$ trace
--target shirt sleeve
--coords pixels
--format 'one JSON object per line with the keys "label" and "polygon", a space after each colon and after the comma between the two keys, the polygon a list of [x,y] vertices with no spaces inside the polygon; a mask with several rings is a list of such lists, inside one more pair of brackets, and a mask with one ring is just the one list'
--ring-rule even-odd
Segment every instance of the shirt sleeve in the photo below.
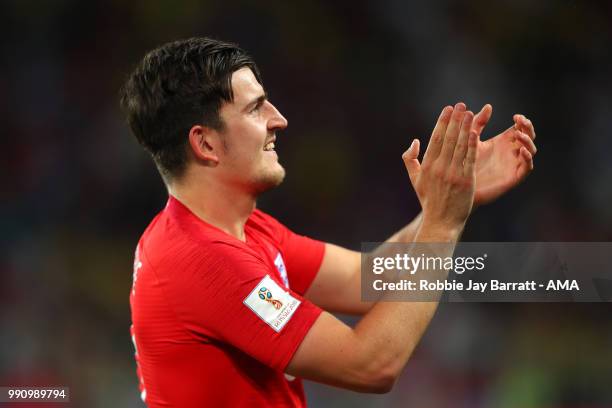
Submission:
{"label": "shirt sleeve", "polygon": [[173,266],[173,272],[165,282],[161,282],[167,289],[170,302],[178,317],[190,332],[207,339],[220,341],[231,345],[270,367],[283,371],[293,356],[297,348],[321,312],[319,308],[294,291],[287,289],[275,279],[275,275],[257,254],[244,247],[225,242],[212,242],[183,252]]}
{"label": "shirt sleeve", "polygon": [[292,289],[301,295],[304,295],[315,278],[319,270],[322,263],[325,251],[325,244],[324,242],[301,235],[295,233],[273,217],[263,212],[258,210],[258,215],[264,218],[265,222],[269,225],[277,239],[282,253],[286,268],[289,281]]}

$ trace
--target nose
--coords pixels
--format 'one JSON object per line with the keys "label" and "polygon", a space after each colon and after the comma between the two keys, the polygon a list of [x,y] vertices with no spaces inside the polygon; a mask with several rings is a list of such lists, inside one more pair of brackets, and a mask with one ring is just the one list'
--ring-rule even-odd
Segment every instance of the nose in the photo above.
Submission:
{"label": "nose", "polygon": [[277,109],[272,103],[268,102],[270,110],[270,117],[268,121],[268,130],[281,130],[285,129],[288,125],[288,121]]}

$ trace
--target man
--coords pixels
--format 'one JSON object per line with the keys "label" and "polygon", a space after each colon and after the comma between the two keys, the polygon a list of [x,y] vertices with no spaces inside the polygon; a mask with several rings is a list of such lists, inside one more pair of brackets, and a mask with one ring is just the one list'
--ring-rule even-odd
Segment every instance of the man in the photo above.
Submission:
{"label": "man", "polygon": [[[400,373],[438,306],[436,302],[386,302],[368,303],[360,301],[360,253],[295,234],[270,216],[255,208],[258,195],[280,184],[286,174],[274,149],[278,132],[287,126],[287,121],[267,98],[255,62],[236,45],[205,38],[193,38],[164,45],[146,55],[122,89],[122,104],[135,137],[151,154],[169,191],[169,202],[146,229],[136,248],[133,286],[130,299],[133,323],[132,329],[142,398],[149,407],[260,406],[306,406],[300,377],[362,392],[388,392]],[[489,202],[520,182],[533,169],[535,131],[528,119],[516,114],[514,127],[484,143],[478,139],[493,110],[488,104],[475,116],[460,103],[443,109],[422,162],[418,161],[419,143],[416,139],[402,157],[423,209],[421,215],[389,239],[396,242],[457,242],[473,205]],[[329,312],[360,314],[364,316],[353,330]]]}

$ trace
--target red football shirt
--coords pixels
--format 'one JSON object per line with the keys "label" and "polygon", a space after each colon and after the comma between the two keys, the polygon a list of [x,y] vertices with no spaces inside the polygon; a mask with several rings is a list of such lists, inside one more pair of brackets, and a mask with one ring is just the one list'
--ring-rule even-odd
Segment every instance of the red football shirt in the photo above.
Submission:
{"label": "red football shirt", "polygon": [[136,357],[141,396],[149,407],[191,407],[252,406],[262,407],[305,406],[305,399],[301,380],[284,374],[284,370],[304,337],[321,312],[319,308],[302,297],[316,275],[324,254],[324,243],[293,233],[272,217],[258,210],[253,211],[245,226],[245,243],[198,218],[176,199],[171,196],[164,210],[157,215],[141,237],[135,255],[133,285],[130,297],[132,320],[131,334],[136,348]]}

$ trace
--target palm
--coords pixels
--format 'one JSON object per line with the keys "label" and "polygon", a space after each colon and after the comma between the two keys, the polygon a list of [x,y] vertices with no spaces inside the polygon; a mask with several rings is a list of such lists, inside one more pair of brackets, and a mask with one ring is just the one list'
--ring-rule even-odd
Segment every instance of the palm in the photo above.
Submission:
{"label": "palm", "polygon": [[484,142],[479,141],[477,151],[477,159],[475,167],[476,177],[476,188],[474,200],[475,204],[484,204],[492,201],[515,186],[526,176],[528,170],[524,160],[520,157],[520,149],[521,145],[516,139],[516,135],[517,131],[512,127],[502,133]]}

